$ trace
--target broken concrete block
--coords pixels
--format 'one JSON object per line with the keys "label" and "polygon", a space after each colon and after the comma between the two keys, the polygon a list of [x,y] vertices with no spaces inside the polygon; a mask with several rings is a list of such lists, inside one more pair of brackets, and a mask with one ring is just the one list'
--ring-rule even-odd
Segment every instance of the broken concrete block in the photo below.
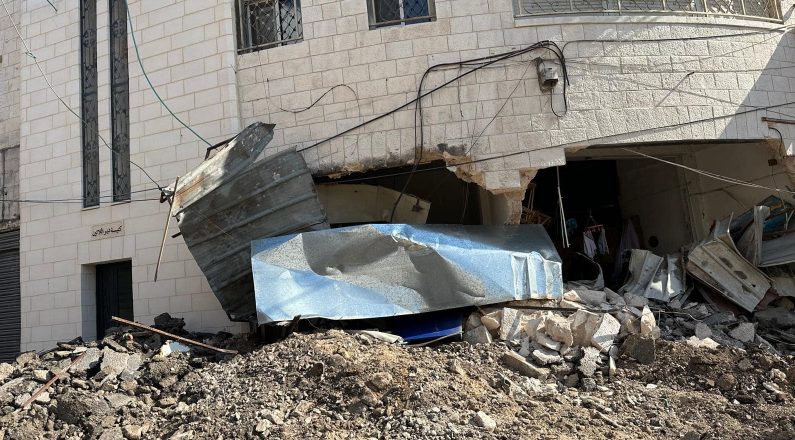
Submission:
{"label": "broken concrete block", "polygon": [[124,353],[119,353],[107,347],[102,350],[103,355],[100,370],[108,380],[114,378],[123,372],[127,367],[127,362],[130,356]]}
{"label": "broken concrete block", "polygon": [[573,340],[574,345],[578,345],[583,346],[590,345],[592,337],[600,321],[600,315],[583,310],[579,310],[567,318],[570,324],[570,328],[572,332]]}
{"label": "broken concrete block", "polygon": [[624,299],[627,305],[633,307],[642,308],[648,305],[648,299],[644,297],[633,294],[627,291],[624,295]]}
{"label": "broken concrete block", "polygon": [[509,368],[522,375],[535,378],[543,381],[549,374],[549,369],[538,367],[526,361],[526,359],[512,351],[506,351],[502,357],[502,362]]}
{"label": "broken concrete block", "polygon": [[95,347],[91,347],[86,350],[84,355],[79,361],[75,363],[71,369],[71,371],[76,372],[84,372],[98,365],[100,360],[102,356],[102,351]]}
{"label": "broken concrete block", "polygon": [[463,336],[463,340],[473,345],[482,344],[488,344],[492,342],[492,337],[488,329],[483,325],[482,325],[473,329],[465,331]]}
{"label": "broken concrete block", "polygon": [[522,323],[522,319],[523,313],[516,309],[504,308],[502,314],[502,319],[499,331],[499,338],[505,341],[512,341],[517,340],[521,337]]}
{"label": "broken concrete block", "polygon": [[488,330],[496,332],[500,328],[501,324],[502,316],[502,311],[496,311],[486,314],[481,317],[481,322]]}
{"label": "broken concrete block", "polygon": [[643,364],[652,364],[656,359],[656,347],[654,338],[648,336],[636,335],[629,335],[622,345],[620,351],[621,355],[625,355],[634,359]]}
{"label": "broken concrete block", "polygon": [[535,349],[531,354],[532,359],[538,363],[542,365],[548,365],[560,363],[563,361],[562,357],[555,351],[547,349]]}
{"label": "broken concrete block", "polygon": [[600,356],[600,351],[593,347],[584,347],[584,355],[579,362],[578,369],[583,376],[588,377],[593,376],[598,367]]}
{"label": "broken concrete block", "polygon": [[519,349],[518,353],[525,358],[529,356],[531,352],[531,346],[529,337],[524,337],[521,341],[520,349]]}
{"label": "broken concrete block", "polygon": [[472,424],[478,427],[482,428],[486,431],[490,432],[495,430],[497,426],[496,422],[492,418],[482,411],[478,411],[475,415],[472,420]]}
{"label": "broken concrete block", "polygon": [[617,293],[608,288],[605,288],[604,291],[606,299],[609,303],[621,307],[627,304],[626,303],[623,297]]}
{"label": "broken concrete block", "polygon": [[14,371],[14,366],[10,364],[6,363],[0,363],[0,383],[1,383],[7,379]]}
{"label": "broken concrete block", "polygon": [[749,343],[754,341],[755,335],[755,324],[751,323],[741,323],[736,327],[729,332],[729,336],[735,339],[744,343]]}
{"label": "broken concrete block", "polygon": [[526,316],[524,327],[524,331],[526,335],[532,339],[535,338],[536,333],[544,329],[547,317],[552,314],[542,313],[537,312]]}
{"label": "broken concrete block", "polygon": [[621,328],[619,321],[609,314],[605,313],[601,317],[598,322],[597,326],[591,338],[591,345],[599,349],[603,352],[607,352],[611,347]]}
{"label": "broken concrete block", "polygon": [[720,345],[710,338],[706,338],[702,339],[696,337],[696,336],[692,336],[686,340],[686,343],[691,346],[697,348],[702,348],[715,349]]}
{"label": "broken concrete block", "polygon": [[644,336],[650,336],[655,338],[659,337],[659,329],[656,324],[656,320],[653,314],[650,309],[646,305],[643,309],[640,319],[640,334]]}
{"label": "broken concrete block", "polygon": [[469,315],[464,325],[464,330],[469,330],[473,329],[482,325],[481,319],[482,315],[478,312],[474,312]]}
{"label": "broken concrete block", "polygon": [[559,307],[566,309],[583,309],[586,307],[584,304],[564,299],[561,299],[559,303]]}
{"label": "broken concrete block", "polygon": [[708,338],[712,336],[712,331],[710,327],[704,323],[700,322],[695,325],[695,336],[699,339],[703,339]]}
{"label": "broken concrete block", "polygon": [[535,336],[534,342],[539,346],[550,350],[557,351],[561,349],[561,343],[550,338],[549,336],[542,332],[537,332]]}
{"label": "broken concrete block", "polygon": [[561,343],[565,346],[571,346],[573,343],[573,337],[570,322],[565,317],[558,315],[551,315],[545,320],[544,327],[544,332],[552,339]]}
{"label": "broken concrete block", "polygon": [[562,298],[571,301],[594,306],[598,306],[607,301],[606,294],[605,292],[592,290],[580,289],[576,290],[572,290],[565,293]]}

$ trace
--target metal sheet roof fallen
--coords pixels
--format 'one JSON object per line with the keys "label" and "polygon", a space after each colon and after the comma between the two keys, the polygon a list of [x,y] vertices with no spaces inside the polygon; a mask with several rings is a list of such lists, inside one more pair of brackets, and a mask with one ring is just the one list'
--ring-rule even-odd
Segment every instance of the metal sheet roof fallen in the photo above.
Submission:
{"label": "metal sheet roof fallen", "polygon": [[256,160],[273,136],[273,125],[255,123],[245,129],[225,148],[180,179],[175,192],[173,209],[181,232],[189,249],[208,281],[210,286],[230,319],[237,321],[254,321],[256,314],[253,279],[251,273],[251,241],[258,238],[276,236],[307,230],[327,228],[325,212],[318,200],[311,175],[302,156],[294,151],[286,151],[264,159]]}
{"label": "metal sheet roof fallen", "polygon": [[544,228],[538,225],[485,226],[372,224],[297,234],[253,241],[251,262],[256,292],[257,314],[260,323],[290,320],[299,315],[305,318],[351,319],[385,317],[535,298],[559,298],[562,294],[561,260]]}
{"label": "metal sheet roof fallen", "polygon": [[693,248],[689,254],[686,269],[694,277],[721,294],[747,311],[753,311],[772,285],[768,277],[757,268],[747,261],[738,251],[729,233],[729,226],[731,218],[716,223],[712,235]]}

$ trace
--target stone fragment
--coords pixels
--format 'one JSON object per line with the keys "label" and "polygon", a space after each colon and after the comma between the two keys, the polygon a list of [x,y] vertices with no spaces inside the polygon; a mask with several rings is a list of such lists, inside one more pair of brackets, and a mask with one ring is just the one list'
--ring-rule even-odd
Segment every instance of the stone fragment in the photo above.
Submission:
{"label": "stone fragment", "polygon": [[57,397],[57,404],[54,409],[55,415],[64,422],[71,424],[83,424],[88,422],[88,417],[92,415],[102,416],[106,414],[110,411],[110,407],[104,399],[90,394],[68,390]]}
{"label": "stone fragment", "polygon": [[387,372],[378,372],[373,374],[369,382],[372,388],[377,391],[383,391],[389,388],[393,380],[392,375]]}
{"label": "stone fragment", "polygon": [[258,433],[266,433],[272,424],[267,420],[262,419],[258,422],[254,430]]}
{"label": "stone fragment", "polygon": [[584,354],[583,358],[579,362],[578,369],[583,376],[588,377],[593,376],[598,367],[598,364],[600,356],[600,351],[593,347],[584,347]]}
{"label": "stone fragment", "polygon": [[569,346],[573,345],[573,337],[570,322],[565,317],[558,315],[551,315],[544,321],[544,332],[552,339],[559,342],[565,346]]}
{"label": "stone fragment", "polygon": [[600,315],[590,312],[582,310],[578,310],[578,311],[569,316],[568,319],[573,338],[573,345],[585,346],[589,345],[600,320]]}
{"label": "stone fragment", "polygon": [[621,355],[625,355],[634,359],[643,364],[652,364],[656,359],[656,350],[655,341],[652,337],[639,335],[630,335],[625,340],[621,347],[620,351]]}
{"label": "stone fragment", "polygon": [[712,337],[712,331],[710,327],[706,324],[702,322],[698,322],[695,327],[695,336],[699,339],[703,339]]}
{"label": "stone fragment", "polygon": [[38,360],[38,357],[35,351],[31,351],[27,352],[20,353],[16,358],[16,362],[20,367],[24,367],[31,363],[32,363]]}
{"label": "stone fragment", "polygon": [[519,349],[518,353],[525,358],[529,356],[531,352],[531,346],[529,337],[524,337],[521,341],[520,349]]}
{"label": "stone fragment", "polygon": [[599,349],[603,352],[607,352],[612,345],[620,330],[621,326],[618,320],[617,320],[611,315],[606,313],[601,316],[598,322],[597,326],[591,338],[591,345]]}
{"label": "stone fragment", "polygon": [[583,309],[586,307],[584,304],[577,302],[572,301],[565,299],[561,299],[559,303],[559,307],[566,309]]}
{"label": "stone fragment", "polygon": [[686,343],[691,346],[697,348],[702,348],[715,349],[720,345],[710,338],[699,339],[695,336],[692,336],[686,340]]}
{"label": "stone fragment", "polygon": [[787,378],[786,374],[782,371],[776,368],[772,368],[770,372],[770,378],[775,382],[784,382],[788,379]]}
{"label": "stone fragment", "polygon": [[607,301],[611,304],[618,307],[622,307],[626,305],[626,302],[623,297],[610,289],[605,287],[604,291]]}
{"label": "stone fragment", "polygon": [[648,299],[644,297],[630,293],[629,291],[624,294],[624,299],[627,305],[631,307],[635,307],[641,309],[648,305]]}
{"label": "stone fragment", "polygon": [[737,380],[735,376],[729,373],[725,373],[717,379],[716,384],[722,391],[728,391],[734,388],[737,384]]}
{"label": "stone fragment", "polygon": [[492,342],[492,337],[489,331],[485,325],[482,325],[473,329],[465,331],[463,336],[463,340],[473,345],[480,344],[488,344]]}
{"label": "stone fragment", "polygon": [[753,363],[747,358],[743,358],[737,365],[738,369],[745,372],[752,370],[754,367]]}
{"label": "stone fragment", "polygon": [[617,368],[614,357],[609,357],[608,363],[609,361],[608,374],[610,378],[615,377],[615,376],[617,372]]}
{"label": "stone fragment", "polygon": [[14,366],[10,364],[6,363],[0,363],[0,383],[1,383],[7,379],[14,371]]}
{"label": "stone fragment", "polygon": [[102,357],[102,353],[99,349],[94,347],[91,347],[86,350],[84,355],[79,361],[74,364],[70,371],[77,372],[85,372],[90,369],[93,368],[99,364]]}
{"label": "stone fragment", "polygon": [[735,339],[744,343],[749,343],[754,341],[755,335],[755,325],[752,323],[741,323],[736,327],[729,332],[729,336]]}
{"label": "stone fragment", "polygon": [[526,317],[524,327],[524,332],[529,338],[533,339],[539,331],[544,329],[545,323],[548,318],[547,314],[543,313],[532,313]]}
{"label": "stone fragment", "polygon": [[492,418],[482,411],[478,411],[472,419],[472,424],[485,430],[489,432],[496,430],[497,424]]}
{"label": "stone fragment", "polygon": [[124,438],[123,433],[121,428],[115,427],[116,428],[105,429],[100,436],[98,440],[123,440]]}
{"label": "stone fragment", "polygon": [[557,351],[561,349],[561,343],[557,341],[550,338],[549,336],[542,332],[538,332],[535,336],[534,342],[538,345],[547,349]]}
{"label": "stone fragment", "polygon": [[646,305],[643,309],[640,319],[640,334],[644,336],[648,336],[656,338],[659,337],[659,329],[657,326],[655,317],[651,310]]}
{"label": "stone fragment", "polygon": [[501,324],[502,316],[502,311],[495,311],[482,316],[481,319],[482,324],[490,331],[496,331],[500,328]]}
{"label": "stone fragment", "polygon": [[117,393],[109,393],[104,396],[112,408],[115,409],[125,406],[135,399],[125,394]]}
{"label": "stone fragment", "polygon": [[546,379],[550,373],[548,369],[538,367],[526,361],[526,359],[512,351],[506,351],[502,357],[502,362],[509,368],[522,375],[542,380]]}
{"label": "stone fragment", "polygon": [[177,399],[174,397],[166,397],[161,399],[157,402],[158,406],[163,407],[169,407],[174,405],[177,403]]}
{"label": "stone fragment", "polygon": [[100,366],[100,370],[108,380],[115,378],[117,376],[127,368],[127,362],[130,356],[127,354],[117,352],[107,347],[102,350],[102,361]]}
{"label": "stone fragment", "polygon": [[499,331],[500,340],[509,341],[519,340],[522,328],[522,312],[516,309],[508,308],[504,308],[502,312],[502,319]]}
{"label": "stone fragment", "polygon": [[563,298],[567,300],[577,302],[594,306],[598,306],[607,301],[606,293],[602,291],[589,290],[585,289],[579,289],[577,290],[572,290],[564,293]]}
{"label": "stone fragment", "polygon": [[274,410],[269,412],[265,415],[265,419],[275,425],[282,425],[284,422],[284,417],[281,411],[277,410]]}
{"label": "stone fragment", "polygon": [[533,360],[542,365],[547,365],[561,363],[563,360],[561,356],[555,351],[547,349],[535,349],[531,354]]}
{"label": "stone fragment", "polygon": [[46,404],[51,402],[50,393],[45,391],[38,395],[34,401],[41,404]]}
{"label": "stone fragment", "polygon": [[464,325],[464,330],[471,330],[482,325],[481,319],[482,315],[478,312],[475,312],[470,314]]}
{"label": "stone fragment", "polygon": [[32,374],[34,379],[35,380],[39,382],[47,382],[49,379],[49,374],[50,374],[48,370],[42,370],[36,369],[38,370],[34,370]]}
{"label": "stone fragment", "polygon": [[122,428],[122,432],[125,438],[129,440],[141,440],[143,433],[143,427],[140,425],[130,424],[132,425],[127,425]]}

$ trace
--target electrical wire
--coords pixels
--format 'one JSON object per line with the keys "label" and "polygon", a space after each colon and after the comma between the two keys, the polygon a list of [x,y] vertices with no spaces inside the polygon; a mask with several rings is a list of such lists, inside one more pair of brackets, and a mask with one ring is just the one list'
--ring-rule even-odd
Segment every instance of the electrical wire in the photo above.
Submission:
{"label": "electrical wire", "polygon": [[[88,127],[88,123],[74,110],[70,107],[55,89],[40,64],[37,58],[33,53],[21,33],[9,10],[5,0],[0,0],[8,18],[12,25],[25,50],[25,54],[31,58],[39,71],[42,78],[50,90],[62,105],[81,122],[86,127]],[[128,158],[124,158],[137,168],[153,183],[162,191],[162,186],[150,176],[148,172],[142,167]],[[121,153],[113,149],[99,132],[97,129],[97,136],[108,149],[114,154],[120,155]]]}
{"label": "electrical wire", "polygon": [[298,114],[306,111],[312,108],[317,104],[328,94],[337,88],[343,87],[348,89],[353,93],[356,100],[359,100],[358,94],[356,92],[353,88],[346,84],[339,84],[330,88],[308,106],[300,109],[286,109],[279,106],[275,107],[282,111],[294,114]]}
{"label": "electrical wire", "polygon": [[627,148],[621,148],[621,150],[640,156],[684,169],[717,180],[737,185],[783,193],[787,193],[791,195],[795,195],[795,191],[785,190],[779,189],[757,184],[734,178],[725,176],[719,174],[697,169],[681,164],[650,155],[634,150]]}
{"label": "electrical wire", "polygon": [[129,29],[133,45],[137,60],[143,75],[149,87],[162,106],[170,113],[173,118],[198,138],[210,147],[214,146],[210,142],[200,135],[191,127],[180,119],[170,108],[161,97],[151,81],[143,64],[136,39],[131,13],[129,9],[129,4],[128,0],[124,0],[130,29]]}

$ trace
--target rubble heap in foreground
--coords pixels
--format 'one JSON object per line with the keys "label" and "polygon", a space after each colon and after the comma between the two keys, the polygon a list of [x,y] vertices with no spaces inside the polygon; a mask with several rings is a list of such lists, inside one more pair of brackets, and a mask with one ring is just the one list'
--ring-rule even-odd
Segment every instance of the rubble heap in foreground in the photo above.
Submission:
{"label": "rubble heap in foreground", "polygon": [[[558,352],[563,360],[532,367],[550,374],[535,377],[511,354],[523,347],[497,340],[490,344],[449,343],[432,347],[413,347],[386,343],[363,334],[351,335],[338,330],[292,336],[242,355],[221,357],[192,349],[188,352],[161,350],[164,341],[150,334],[124,329],[97,343],[62,345],[48,354],[23,353],[15,364],[0,365],[0,439],[63,438],[135,439],[300,438],[406,438],[585,438],[592,439],[639,438],[704,439],[795,438],[795,417],[792,407],[795,361],[747,346],[743,349],[732,347],[696,348],[682,342],[654,341],[656,361],[644,365],[620,352],[612,359],[603,334],[596,330],[582,349],[574,348],[575,338],[587,337],[574,327],[570,351],[564,351],[565,326],[560,316],[547,312],[522,314],[521,323],[537,322],[528,365],[554,356],[546,350],[533,357],[537,341],[564,339]],[[19,405],[55,373],[83,354],[76,367],[24,410]],[[591,371],[587,359],[597,361],[592,376],[583,375],[581,387],[570,387],[558,378],[581,350],[584,356],[576,362],[577,376]],[[227,335],[193,337],[225,348],[236,342]],[[604,315],[596,321],[598,330],[613,321]],[[501,327],[514,312],[502,310]],[[610,361],[614,358],[616,368],[610,378]]]}

